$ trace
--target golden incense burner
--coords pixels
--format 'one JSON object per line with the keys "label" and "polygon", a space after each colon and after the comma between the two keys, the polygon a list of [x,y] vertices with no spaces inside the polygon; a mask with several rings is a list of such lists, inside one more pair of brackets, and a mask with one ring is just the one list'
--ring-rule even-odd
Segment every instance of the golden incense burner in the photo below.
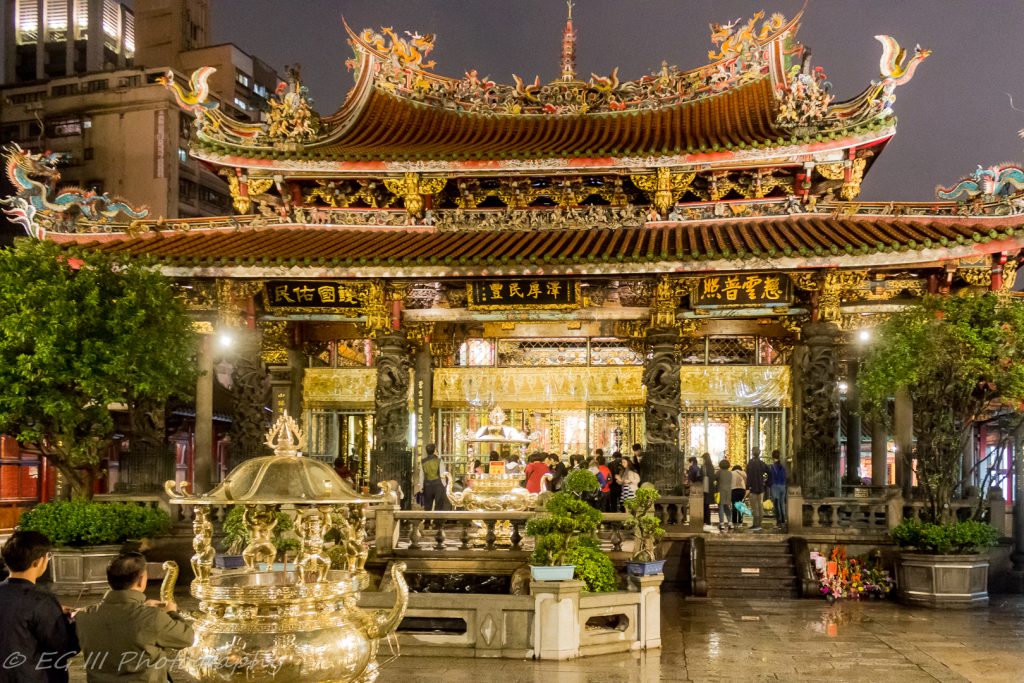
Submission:
{"label": "golden incense burner", "polygon": [[[406,612],[408,593],[401,563],[394,565],[390,576],[397,592],[394,606],[389,610],[364,611],[357,607],[360,591],[367,586],[365,526],[365,506],[384,501],[381,496],[360,496],[326,464],[300,456],[303,439],[293,419],[283,414],[266,438],[275,455],[249,459],[234,469],[217,488],[202,496],[189,496],[182,486],[169,481],[165,486],[173,503],[191,505],[195,515],[192,595],[199,600],[199,614],[194,625],[196,642],[178,655],[185,671],[202,682],[293,683],[373,681],[376,677],[378,641],[395,630]],[[251,540],[244,550],[245,570],[215,571],[211,541],[210,505],[244,505],[243,520]],[[276,571],[273,562],[276,552],[270,538],[283,505],[295,509],[295,529],[302,545],[295,564]],[[334,528],[339,534],[344,566],[334,567],[324,548],[326,533]]]}

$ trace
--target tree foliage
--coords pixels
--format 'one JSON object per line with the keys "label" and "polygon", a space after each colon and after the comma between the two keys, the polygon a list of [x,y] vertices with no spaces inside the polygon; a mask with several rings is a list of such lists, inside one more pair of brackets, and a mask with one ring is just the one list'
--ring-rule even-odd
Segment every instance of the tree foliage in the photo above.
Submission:
{"label": "tree foliage", "polygon": [[166,278],[138,262],[124,262],[95,252],[72,258],[55,243],[21,240],[12,248],[0,252],[0,432],[14,435],[20,442],[36,445],[71,484],[77,497],[89,497],[92,479],[99,473],[101,456],[115,429],[109,406],[117,403],[130,405],[143,398],[158,401],[191,394],[195,381],[194,338],[186,311]]}
{"label": "tree foliage", "polygon": [[881,328],[876,345],[870,350],[857,380],[865,409],[879,417],[887,415],[886,404],[898,389],[906,389],[914,405],[915,472],[926,502],[926,513],[932,521],[949,521],[949,502],[961,484],[961,456],[972,425],[1001,404],[1015,409],[1024,399],[1024,306],[990,293],[982,295],[927,297],[922,302],[895,315]]}

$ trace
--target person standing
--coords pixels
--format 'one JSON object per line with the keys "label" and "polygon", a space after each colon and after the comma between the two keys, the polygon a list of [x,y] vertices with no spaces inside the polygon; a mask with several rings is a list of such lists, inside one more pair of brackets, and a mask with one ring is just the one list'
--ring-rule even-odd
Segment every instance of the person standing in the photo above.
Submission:
{"label": "person standing", "polygon": [[15,531],[4,544],[0,554],[9,571],[9,577],[0,585],[0,683],[66,683],[69,679],[67,668],[70,660],[80,650],[70,608],[63,608],[54,595],[36,585],[36,581],[47,571],[52,547],[48,537],[36,531]]}
{"label": "person standing", "polygon": [[741,465],[738,464],[732,467],[732,486],[730,499],[732,510],[732,521],[734,525],[741,527],[743,523],[743,515],[738,504],[744,500],[746,493],[746,476]]}
{"label": "person standing", "polygon": [[617,477],[619,483],[621,500],[620,498],[619,508],[623,508],[625,501],[629,500],[635,497],[637,489],[640,487],[640,478],[637,472],[633,469],[631,461],[627,458],[623,458],[621,468]]}
{"label": "person standing", "polygon": [[613,505],[611,499],[612,472],[606,464],[602,449],[597,449],[598,454],[595,459],[598,472],[598,478],[601,485],[599,498],[598,509],[604,512],[611,512]]}
{"label": "person standing", "polygon": [[419,486],[423,494],[423,507],[425,511],[442,511],[447,509],[447,497],[444,485],[442,481],[442,476],[445,472],[444,464],[436,454],[436,444],[430,443],[425,446],[426,455],[421,461]]}
{"label": "person standing", "polygon": [[768,476],[769,492],[773,505],[776,524],[780,529],[787,526],[787,506],[788,502],[787,485],[787,471],[781,460],[780,450],[775,449],[772,453],[772,463],[768,470]]}
{"label": "person standing", "polygon": [[191,646],[194,639],[193,628],[178,614],[175,602],[163,603],[156,600],[147,600],[144,592],[148,582],[146,559],[140,552],[126,552],[113,559],[107,566],[107,578],[110,589],[99,604],[91,606],[79,613],[76,619],[86,667],[86,676],[89,683],[106,683],[113,681],[148,683],[162,683],[170,680],[167,669],[180,649]]}
{"label": "person standing", "polygon": [[730,470],[730,464],[728,460],[724,458],[719,463],[719,468],[715,476],[715,480],[717,491],[719,495],[718,511],[719,515],[719,531],[732,530],[732,504],[731,499],[733,474]]}
{"label": "person standing", "polygon": [[548,465],[545,461],[548,457],[543,453],[538,452],[529,456],[527,464],[524,471],[525,482],[525,487],[528,492],[539,494],[541,491],[542,479],[544,475],[549,473],[550,469]]}
{"label": "person standing", "polygon": [[760,459],[760,448],[754,447],[751,451],[751,456],[748,462],[746,471],[747,481],[747,488],[749,492],[753,521],[752,530],[756,532],[762,531],[763,504],[768,474],[768,466]]}
{"label": "person standing", "polygon": [[638,443],[632,444],[632,456],[634,469],[640,477],[641,482],[650,482],[649,464],[646,460],[643,451],[643,447]]}
{"label": "person standing", "polygon": [[618,474],[619,475],[622,471],[624,459],[619,451],[615,451],[612,455],[608,467],[610,474],[610,479],[608,507],[606,511],[611,512],[621,512],[622,489]]}
{"label": "person standing", "polygon": [[716,489],[716,475],[714,466],[709,453],[705,452],[702,456],[701,478],[704,498],[703,519],[704,526],[711,531],[712,521],[710,514],[711,506],[714,501],[714,496]]}
{"label": "person standing", "polygon": [[689,465],[686,476],[686,485],[685,489],[688,491],[692,485],[700,483],[701,479],[700,470],[700,466],[696,457],[692,456],[688,458]]}

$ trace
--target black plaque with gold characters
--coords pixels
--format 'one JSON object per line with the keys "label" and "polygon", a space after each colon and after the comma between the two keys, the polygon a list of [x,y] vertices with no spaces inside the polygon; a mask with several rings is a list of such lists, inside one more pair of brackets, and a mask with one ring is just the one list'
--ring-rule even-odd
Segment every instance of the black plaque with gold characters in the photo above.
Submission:
{"label": "black plaque with gold characters", "polygon": [[580,299],[579,283],[570,280],[546,278],[524,278],[506,279],[502,278],[475,282],[468,284],[468,304],[471,309],[484,310],[517,309],[562,310],[578,308]]}
{"label": "black plaque with gold characters", "polygon": [[696,285],[691,290],[691,308],[734,307],[758,307],[787,306],[792,303],[792,284],[788,276],[768,273],[742,273],[704,276],[696,281]]}
{"label": "black plaque with gold characters", "polygon": [[358,313],[365,305],[365,288],[349,282],[318,280],[270,280],[265,283],[263,294],[265,306],[270,312],[289,312]]}

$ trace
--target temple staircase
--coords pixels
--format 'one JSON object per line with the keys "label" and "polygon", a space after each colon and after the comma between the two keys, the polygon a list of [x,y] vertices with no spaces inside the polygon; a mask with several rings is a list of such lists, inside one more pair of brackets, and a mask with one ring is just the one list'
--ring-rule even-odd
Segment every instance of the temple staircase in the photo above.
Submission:
{"label": "temple staircase", "polygon": [[791,543],[784,537],[756,536],[752,534],[739,533],[723,536],[705,537],[705,567],[708,598],[744,598],[765,599],[796,598],[800,596],[801,585]]}

